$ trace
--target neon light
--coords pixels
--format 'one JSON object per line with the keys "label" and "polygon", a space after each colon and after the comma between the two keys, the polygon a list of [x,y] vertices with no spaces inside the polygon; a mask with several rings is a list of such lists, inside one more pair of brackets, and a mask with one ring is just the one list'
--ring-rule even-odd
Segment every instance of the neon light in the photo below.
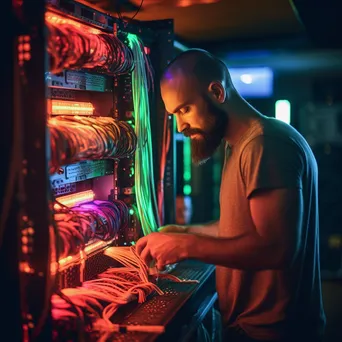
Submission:
{"label": "neon light", "polygon": [[177,2],[178,7],[188,7],[192,5],[192,1],[190,0],[178,0],[178,4]]}
{"label": "neon light", "polygon": [[74,20],[63,17],[51,12],[46,12],[45,17],[45,21],[46,21],[53,24],[57,24],[61,25],[66,24],[72,25],[80,29],[93,34],[99,34],[102,32],[99,30],[94,28],[87,25],[82,24]]}
{"label": "neon light", "polygon": [[190,195],[191,193],[191,184],[190,186],[191,178],[191,140],[189,139],[185,139],[183,143],[183,176],[184,186],[185,192],[184,190],[184,195]]}
{"label": "neon light", "polygon": [[257,67],[255,68],[230,68],[230,73],[232,81],[235,87],[240,94],[245,97],[254,98],[263,98],[272,96],[273,92],[273,70],[267,67]]}
{"label": "neon light", "polygon": [[48,113],[54,115],[93,115],[94,113],[94,106],[89,102],[76,102],[72,101],[54,100],[49,100],[47,101],[48,109]]}
{"label": "neon light", "polygon": [[190,195],[192,191],[191,185],[187,184],[188,185],[184,185],[183,190],[184,195]]}
{"label": "neon light", "polygon": [[174,47],[178,50],[182,51],[186,51],[190,49],[181,43],[175,40],[174,41]]}
{"label": "neon light", "polygon": [[62,265],[66,264],[67,263],[72,261],[73,259],[73,257],[72,256],[68,256],[64,258],[60,260],[59,259],[59,264]]}
{"label": "neon light", "polygon": [[[64,205],[64,206],[71,207],[84,203],[89,202],[94,200],[95,195],[93,191],[91,190],[87,190],[87,191],[76,193],[77,194],[68,195],[56,198],[56,202],[57,201]],[[54,206],[55,210],[56,209],[60,208],[60,206],[57,202]]]}
{"label": "neon light", "polygon": [[29,263],[27,262],[21,262],[19,266],[21,272],[28,273],[34,273],[34,269],[31,268]]}
{"label": "neon light", "polygon": [[149,93],[148,80],[151,75],[151,70],[149,65],[146,61],[143,51],[143,45],[139,38],[133,34],[128,34],[129,47],[131,48],[136,62],[135,67],[132,73],[132,87],[134,111],[133,113],[135,125],[134,127],[138,140],[138,148],[135,154],[135,187],[137,208],[136,212],[140,221],[144,235],[158,231],[159,219],[157,215],[155,215],[158,211],[154,180],[153,156],[152,149],[152,137],[150,121]]}
{"label": "neon light", "polygon": [[246,84],[250,84],[253,82],[253,78],[252,75],[248,74],[242,74],[240,77],[241,81]]}
{"label": "neon light", "polygon": [[275,106],[275,115],[276,119],[277,119],[284,122],[288,124],[290,124],[291,120],[291,105],[289,101],[287,100],[277,100]]}
{"label": "neon light", "polygon": [[187,171],[184,171],[183,175],[184,181],[190,181],[191,179],[191,172]]}

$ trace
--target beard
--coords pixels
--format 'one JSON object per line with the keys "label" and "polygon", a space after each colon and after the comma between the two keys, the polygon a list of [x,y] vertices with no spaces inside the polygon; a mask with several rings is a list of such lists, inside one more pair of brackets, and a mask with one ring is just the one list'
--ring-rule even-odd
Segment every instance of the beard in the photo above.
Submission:
{"label": "beard", "polygon": [[204,98],[206,105],[205,112],[208,118],[206,123],[208,128],[207,130],[197,129],[188,129],[183,131],[183,134],[188,137],[197,134],[200,138],[191,138],[191,149],[192,161],[196,166],[201,165],[208,161],[213,155],[223,140],[228,122],[228,118],[226,114],[222,109],[218,108],[214,105],[209,97],[205,95]]}

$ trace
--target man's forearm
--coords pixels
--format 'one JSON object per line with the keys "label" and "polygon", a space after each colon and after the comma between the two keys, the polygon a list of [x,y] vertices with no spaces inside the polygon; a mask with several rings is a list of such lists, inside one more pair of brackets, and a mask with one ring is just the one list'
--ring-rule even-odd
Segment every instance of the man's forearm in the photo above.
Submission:
{"label": "man's forearm", "polygon": [[200,225],[195,225],[187,226],[186,232],[192,234],[208,236],[217,237],[218,235],[218,231],[219,221],[215,221],[206,224]]}
{"label": "man's forearm", "polygon": [[281,249],[274,245],[267,243],[260,237],[255,234],[247,234],[232,238],[219,238],[206,236],[194,235],[191,237],[191,241],[188,241],[188,258],[195,259],[208,263],[231,268],[240,269],[262,270],[263,269],[279,269],[284,268],[288,263],[284,256],[280,252]]}

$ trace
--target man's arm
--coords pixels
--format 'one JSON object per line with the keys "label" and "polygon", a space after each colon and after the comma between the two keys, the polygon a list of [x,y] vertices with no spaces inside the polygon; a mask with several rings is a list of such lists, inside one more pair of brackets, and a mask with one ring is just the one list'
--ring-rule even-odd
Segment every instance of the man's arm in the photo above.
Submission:
{"label": "man's arm", "polygon": [[186,232],[192,234],[208,236],[217,237],[218,235],[219,220],[216,221],[201,225],[191,225],[186,227]]}
{"label": "man's arm", "polygon": [[246,187],[245,195],[249,202],[251,218],[254,224],[247,227],[241,227],[242,235],[227,238],[223,238],[193,234],[152,234],[141,239],[137,244],[137,251],[147,261],[151,258],[157,260],[159,267],[188,258],[198,259],[205,262],[232,268],[257,270],[290,268],[302,246],[302,228],[303,210],[302,177],[304,171],[307,166],[300,149],[293,144],[273,137],[263,136],[258,136],[246,145],[241,157],[241,174]]}
{"label": "man's arm", "polygon": [[230,238],[218,238],[193,235],[187,243],[188,248],[187,257],[200,260],[204,262],[236,269],[250,269],[254,270],[267,269],[279,269],[288,268],[296,257],[300,246],[302,214],[302,193],[300,189],[276,189],[257,192],[250,198],[250,203],[251,215],[256,229],[243,235]]}
{"label": "man's arm", "polygon": [[168,225],[160,228],[158,232],[165,233],[181,233],[194,234],[208,236],[217,237],[218,235],[218,231],[219,221],[216,221],[205,224],[199,225],[189,225],[185,226],[175,225]]}

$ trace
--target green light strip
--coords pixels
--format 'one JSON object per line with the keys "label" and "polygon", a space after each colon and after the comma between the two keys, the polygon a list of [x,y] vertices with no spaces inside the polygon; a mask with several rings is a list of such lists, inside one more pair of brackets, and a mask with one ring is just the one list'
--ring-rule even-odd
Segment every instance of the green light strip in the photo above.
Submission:
{"label": "green light strip", "polygon": [[190,195],[192,191],[191,184],[191,141],[189,138],[185,138],[183,142],[183,178],[184,184],[183,191],[184,195]]}
{"label": "green light strip", "polygon": [[143,45],[136,35],[128,34],[129,45],[133,52],[135,63],[135,67],[132,73],[132,86],[135,122],[135,130],[138,140],[137,149],[135,155],[135,190],[138,213],[144,235],[158,231],[159,222],[156,216],[157,210],[157,204],[155,191],[153,166],[152,145],[150,119],[150,113],[148,91],[148,83],[144,56],[142,51]]}

